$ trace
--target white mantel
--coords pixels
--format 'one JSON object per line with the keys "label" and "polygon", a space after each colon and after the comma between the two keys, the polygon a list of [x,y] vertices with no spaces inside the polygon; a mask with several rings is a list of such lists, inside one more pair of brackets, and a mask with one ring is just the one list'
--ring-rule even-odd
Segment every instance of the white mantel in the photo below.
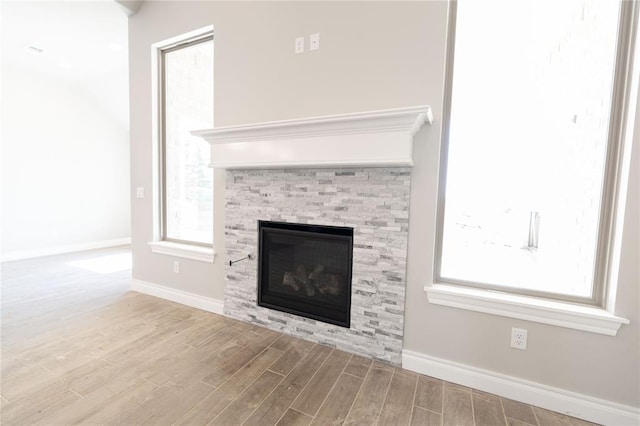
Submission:
{"label": "white mantel", "polygon": [[413,166],[412,156],[414,136],[425,123],[432,124],[433,118],[429,105],[403,108],[272,122],[195,131],[191,134],[202,138],[211,144],[211,167],[230,169],[311,167],[380,167]]}

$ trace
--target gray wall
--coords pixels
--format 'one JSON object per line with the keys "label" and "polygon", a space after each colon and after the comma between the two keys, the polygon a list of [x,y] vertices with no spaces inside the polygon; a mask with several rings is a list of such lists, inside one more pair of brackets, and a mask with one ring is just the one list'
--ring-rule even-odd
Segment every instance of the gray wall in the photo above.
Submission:
{"label": "gray wall", "polygon": [[[431,277],[443,78],[446,2],[422,2],[287,3],[145,2],[138,13],[130,18],[131,138],[132,186],[152,187],[150,44],[212,23],[215,27],[215,124],[221,126],[425,104],[431,104],[436,122],[418,134],[414,155],[410,220],[408,280],[404,348],[434,356],[629,405],[640,406],[638,384],[640,351],[639,347],[638,238],[639,229],[638,142],[640,134],[636,134],[633,172],[624,238],[624,253],[616,314],[631,319],[631,326],[623,326],[616,338],[428,304],[423,288]],[[224,173],[216,173],[214,238],[218,257],[213,265],[182,260],[180,274],[172,273],[172,257],[152,254],[146,244],[152,239],[152,199],[132,200],[134,278],[214,298],[223,299],[224,275]],[[317,32],[321,34],[321,50],[293,55],[293,38]],[[529,329],[528,351],[509,349],[509,335],[512,325]]]}

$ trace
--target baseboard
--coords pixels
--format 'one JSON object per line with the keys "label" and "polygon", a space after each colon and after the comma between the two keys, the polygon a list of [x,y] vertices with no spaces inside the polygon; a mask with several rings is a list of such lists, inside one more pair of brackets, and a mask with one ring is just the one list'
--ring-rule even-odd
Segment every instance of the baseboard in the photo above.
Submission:
{"label": "baseboard", "polygon": [[606,425],[622,425],[627,426],[640,424],[640,409],[604,400],[498,373],[434,357],[408,350],[403,350],[402,365],[405,369],[477,389],[554,411],[564,413],[570,416]]}
{"label": "baseboard", "polygon": [[223,309],[224,303],[220,300],[188,292],[135,279],[132,279],[130,289],[135,291],[164,299],[199,309],[218,314],[223,314]]}
{"label": "baseboard", "polygon": [[2,262],[12,261],[61,254],[96,249],[105,248],[131,244],[131,238],[121,238],[119,239],[114,239],[97,241],[82,243],[55,246],[43,248],[5,252],[2,253]]}

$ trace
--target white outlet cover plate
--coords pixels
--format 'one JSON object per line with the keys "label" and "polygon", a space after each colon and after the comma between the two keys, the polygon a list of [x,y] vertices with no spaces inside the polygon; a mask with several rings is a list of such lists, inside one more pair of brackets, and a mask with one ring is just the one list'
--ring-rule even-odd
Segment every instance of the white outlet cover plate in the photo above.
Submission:
{"label": "white outlet cover plate", "polygon": [[310,35],[310,39],[309,41],[310,47],[309,45],[309,50],[312,51],[319,49],[319,41],[320,35],[319,33],[315,33]]}
{"label": "white outlet cover plate", "polygon": [[512,328],[511,337],[511,347],[522,350],[527,350],[527,329]]}

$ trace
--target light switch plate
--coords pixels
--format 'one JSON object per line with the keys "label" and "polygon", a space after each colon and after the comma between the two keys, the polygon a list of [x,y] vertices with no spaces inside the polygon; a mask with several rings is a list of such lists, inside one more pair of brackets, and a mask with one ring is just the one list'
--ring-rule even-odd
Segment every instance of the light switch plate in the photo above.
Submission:
{"label": "light switch plate", "polygon": [[295,40],[295,54],[299,54],[304,53],[304,37],[297,37]]}

